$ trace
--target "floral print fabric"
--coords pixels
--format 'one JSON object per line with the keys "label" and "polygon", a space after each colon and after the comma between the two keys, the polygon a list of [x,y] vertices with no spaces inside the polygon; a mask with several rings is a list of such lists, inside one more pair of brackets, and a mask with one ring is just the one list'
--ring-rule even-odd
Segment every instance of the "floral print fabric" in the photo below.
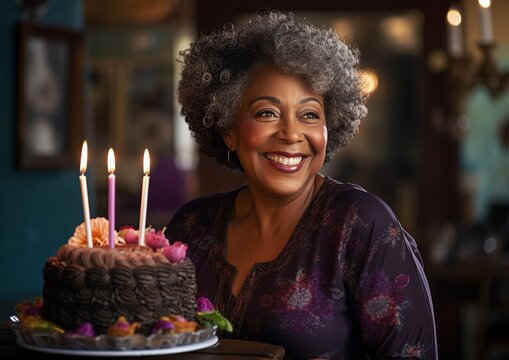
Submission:
{"label": "floral print fabric", "polygon": [[189,245],[189,255],[197,268],[198,295],[211,298],[218,308],[233,324],[234,332],[223,336],[266,342],[284,346],[288,359],[326,358],[333,359],[366,359],[389,358],[437,359],[437,351],[433,309],[428,285],[415,241],[402,227],[388,206],[380,199],[355,185],[341,183],[328,177],[305,212],[288,242],[276,259],[254,265],[238,295],[234,297],[230,290],[236,269],[223,258],[223,246],[226,240],[227,221],[232,215],[235,198],[239,190],[200,198],[192,201],[180,209],[169,224],[167,234],[171,241],[182,241]]}

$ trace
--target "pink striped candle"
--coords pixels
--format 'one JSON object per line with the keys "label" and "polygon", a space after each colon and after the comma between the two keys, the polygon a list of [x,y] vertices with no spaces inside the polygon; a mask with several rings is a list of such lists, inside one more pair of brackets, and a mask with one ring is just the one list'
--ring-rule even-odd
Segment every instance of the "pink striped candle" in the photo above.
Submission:
{"label": "pink striped candle", "polygon": [[113,149],[110,148],[108,152],[108,170],[109,174],[108,179],[108,209],[109,231],[109,236],[108,240],[110,249],[114,249],[115,245],[115,184],[116,178],[114,173],[115,171],[115,159]]}

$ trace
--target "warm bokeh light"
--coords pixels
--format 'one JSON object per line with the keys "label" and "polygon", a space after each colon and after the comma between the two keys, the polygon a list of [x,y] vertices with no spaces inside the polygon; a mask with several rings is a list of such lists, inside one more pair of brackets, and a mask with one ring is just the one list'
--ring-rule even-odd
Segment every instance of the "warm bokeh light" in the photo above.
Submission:
{"label": "warm bokeh light", "polygon": [[111,174],[115,172],[115,158],[114,153],[112,148],[111,147],[108,151],[108,157],[107,161],[108,165],[108,172]]}
{"label": "warm bokeh light", "polygon": [[339,19],[333,22],[333,27],[335,30],[340,36],[342,38],[348,41],[351,41],[354,37],[354,27],[353,22],[347,19]]}
{"label": "warm bokeh light", "polygon": [[372,93],[377,89],[378,85],[378,77],[376,73],[373,69],[363,69],[365,70],[361,70],[360,74],[361,90],[364,94],[368,95]]}
{"label": "warm bokeh light", "polygon": [[450,25],[454,26],[458,26],[461,24],[462,20],[462,16],[459,10],[455,8],[450,8],[447,13],[447,20]]}
{"label": "warm bokeh light", "polygon": [[484,8],[489,8],[491,5],[491,0],[478,0],[479,5]]}
{"label": "warm bokeh light", "polygon": [[384,19],[381,23],[381,27],[385,35],[393,44],[406,48],[414,48],[416,42],[414,24],[412,16],[405,17],[401,16],[391,16]]}
{"label": "warm bokeh light", "polygon": [[150,158],[148,149],[145,149],[144,154],[143,160],[143,164],[144,174],[147,175],[150,173]]}
{"label": "warm bokeh light", "polygon": [[80,165],[80,171],[82,174],[86,172],[87,167],[88,155],[88,146],[86,141],[84,141],[82,147]]}
{"label": "warm bokeh light", "polygon": [[404,14],[396,15],[384,15],[378,22],[378,26],[380,31],[380,40],[383,44],[383,47],[393,49],[399,53],[418,56],[422,53],[422,44],[421,33],[424,19],[423,18],[423,14],[416,10],[407,10]]}

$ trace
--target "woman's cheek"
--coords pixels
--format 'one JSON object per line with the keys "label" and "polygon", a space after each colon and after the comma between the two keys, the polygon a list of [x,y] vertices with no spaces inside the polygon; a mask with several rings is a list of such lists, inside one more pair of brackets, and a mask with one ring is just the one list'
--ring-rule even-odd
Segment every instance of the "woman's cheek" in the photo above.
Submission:
{"label": "woman's cheek", "polygon": [[311,145],[315,153],[321,153],[321,152],[325,153],[327,144],[328,136],[328,131],[326,126],[323,126],[321,130],[322,131],[316,131],[310,139]]}

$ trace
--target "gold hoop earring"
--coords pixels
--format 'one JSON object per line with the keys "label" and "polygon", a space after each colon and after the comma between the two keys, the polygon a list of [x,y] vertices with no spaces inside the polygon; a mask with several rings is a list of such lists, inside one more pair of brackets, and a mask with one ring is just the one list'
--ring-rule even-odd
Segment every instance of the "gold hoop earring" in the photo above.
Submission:
{"label": "gold hoop earring", "polygon": [[227,156],[227,163],[230,167],[230,150],[228,147]]}

